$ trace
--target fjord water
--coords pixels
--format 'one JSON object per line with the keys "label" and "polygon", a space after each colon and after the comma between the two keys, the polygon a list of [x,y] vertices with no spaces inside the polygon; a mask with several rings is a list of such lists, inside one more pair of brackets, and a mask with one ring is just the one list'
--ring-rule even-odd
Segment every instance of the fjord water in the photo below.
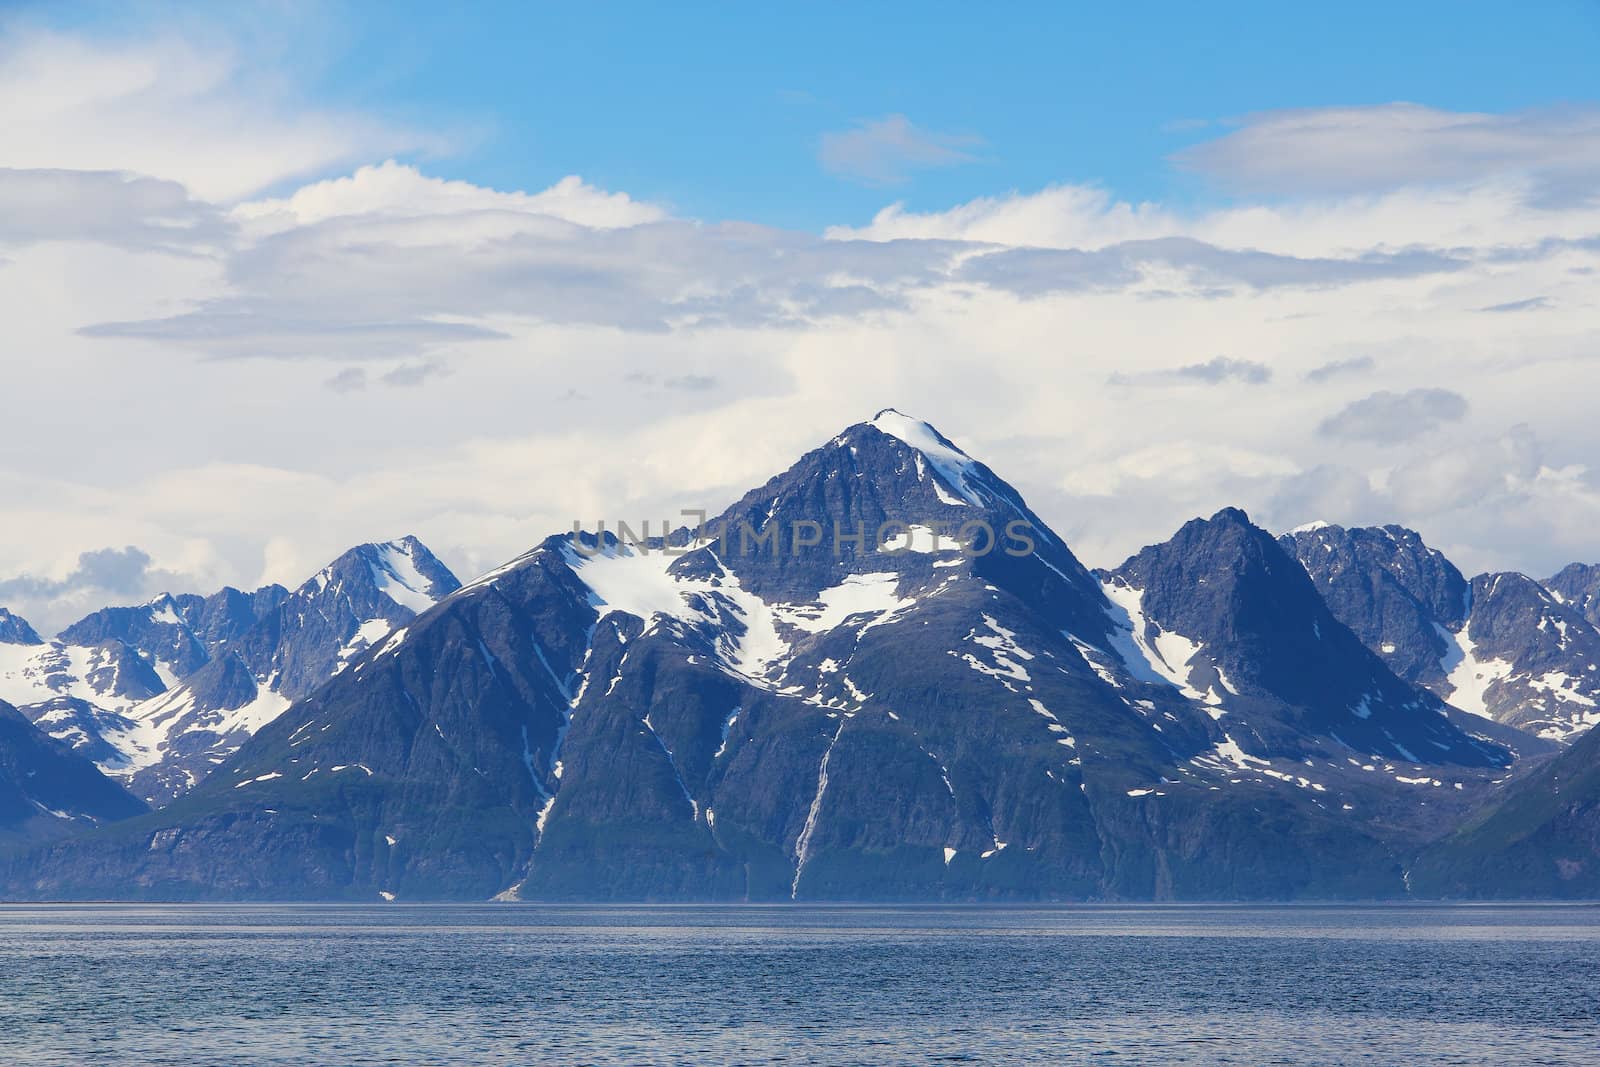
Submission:
{"label": "fjord water", "polygon": [[0,906],[0,1061],[9,1064],[350,1064],[1070,1063],[1571,1064],[1600,1062],[1600,906],[1133,907],[1007,908],[944,907],[218,906]]}

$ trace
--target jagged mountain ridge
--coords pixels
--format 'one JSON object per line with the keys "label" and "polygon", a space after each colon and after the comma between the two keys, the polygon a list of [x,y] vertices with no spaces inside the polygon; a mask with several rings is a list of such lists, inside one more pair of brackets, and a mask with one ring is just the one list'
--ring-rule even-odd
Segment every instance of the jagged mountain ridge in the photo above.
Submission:
{"label": "jagged mountain ridge", "polygon": [[1581,613],[1593,625],[1600,628],[1600,564],[1572,563],[1541,584],[1555,596]]}
{"label": "jagged mountain ridge", "polygon": [[1162,642],[1178,645],[1188,672],[1182,681],[1232,727],[1226,737],[1249,755],[1302,757],[1308,745],[1330,741],[1359,752],[1413,764],[1441,761],[1490,767],[1504,763],[1504,753],[1480,739],[1465,735],[1450,722],[1441,701],[1397,678],[1330,610],[1299,563],[1241,511],[1229,507],[1207,520],[1191,520],[1167,543],[1145,549],[1105,576],[1111,594],[1137,623],[1133,637],[1159,656]]}
{"label": "jagged mountain ridge", "polygon": [[163,594],[143,606],[103,608],[67,628],[53,641],[0,648],[0,696],[8,696],[41,728],[78,749],[149,802],[163,804],[191,788],[249,736],[387,632],[460,586],[458,581],[415,537],[352,548],[293,592],[274,585],[249,593],[227,587],[208,597]]}
{"label": "jagged mountain ridge", "polygon": [[[259,731],[205,782],[164,810],[11,864],[6,882],[20,894],[91,895],[113,882],[147,896],[479,898],[503,892],[534,899],[1185,898],[1385,895],[1403,892],[1397,847],[1394,811],[1424,791],[1443,810],[1500,769],[1505,753],[1454,728],[1345,635],[1378,695],[1368,714],[1419,749],[1410,765],[1381,733],[1366,748],[1351,707],[1338,720],[1350,739],[1281,699],[1281,678],[1239,670],[1254,688],[1224,697],[1195,683],[1226,673],[1243,635],[1212,628],[1204,662],[1174,661],[1158,620],[1140,627],[1041,522],[1032,553],[969,555],[932,537],[938,524],[981,517],[995,530],[1034,518],[1012,488],[927,426],[888,411],[833,438],[701,530],[636,548],[564,534],[461,589],[352,659],[349,666]],[[808,544],[792,552],[733,551],[714,532],[748,521],[756,534],[800,521],[903,525],[892,544]],[[1241,517],[1214,553],[1272,550],[1274,575],[1306,575]],[[1277,725],[1273,746],[1231,736],[1229,717]],[[1145,575],[1157,617],[1167,617],[1159,567]],[[1156,645],[1164,671],[1155,670],[1139,641]],[[1326,610],[1304,622],[1342,629]]]}
{"label": "jagged mountain ridge", "polygon": [[1401,677],[1422,686],[1461,709],[1566,744],[1600,720],[1600,631],[1582,614],[1583,577],[1579,570],[1566,569],[1570,602],[1526,576],[1513,573],[1482,574],[1468,581],[1442,554],[1426,546],[1418,534],[1397,526],[1348,529],[1329,524],[1316,524],[1285,535],[1281,543],[1301,561],[1332,611]]}

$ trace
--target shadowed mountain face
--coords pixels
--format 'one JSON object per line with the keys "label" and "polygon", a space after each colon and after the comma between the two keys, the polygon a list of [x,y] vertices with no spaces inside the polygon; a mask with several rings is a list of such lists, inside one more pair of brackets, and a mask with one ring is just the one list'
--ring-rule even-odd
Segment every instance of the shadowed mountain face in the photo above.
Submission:
{"label": "shadowed mountain face", "polygon": [[1469,583],[1442,554],[1428,547],[1416,533],[1398,526],[1347,529],[1327,524],[1317,524],[1280,537],[1280,543],[1304,565],[1331,611],[1400,677],[1438,692],[1447,677],[1442,667],[1453,645],[1448,634],[1462,627],[1471,600]]}
{"label": "shadowed mountain face", "polygon": [[0,697],[11,698],[28,718],[87,757],[150,803],[164,804],[194,786],[256,730],[341,669],[369,645],[459,587],[459,582],[415,537],[354,547],[293,592],[271,585],[249,594],[229,587],[211,596],[164,595],[140,607],[108,607],[83,618],[47,644],[12,615],[7,632],[34,639],[28,643],[0,644]]}
{"label": "shadowed mountain face", "polygon": [[[352,654],[341,671],[261,728],[207,779],[159,813],[12,859],[0,876],[30,895],[250,898],[807,899],[1185,899],[1373,896],[1403,893],[1397,851],[1428,835],[1497,773],[1506,753],[1449,725],[1436,701],[1399,681],[1326,611],[1302,569],[1239,512],[1196,523],[1100,582],[1028,509],[1016,491],[931,428],[890,410],[835,437],[699,530],[631,547],[608,535],[556,536]],[[1249,662],[1254,655],[1288,657],[1282,666]]]}
{"label": "shadowed mountain face", "polygon": [[145,806],[103,775],[88,761],[36,729],[12,706],[0,702],[0,841],[59,836],[67,832],[130,817],[145,810]]}
{"label": "shadowed mountain face", "polygon": [[1251,524],[1242,511],[1227,508],[1208,520],[1191,520],[1170,542],[1148,548],[1107,576],[1114,595],[1143,621],[1144,634],[1135,633],[1158,652],[1164,644],[1186,653],[1187,683],[1214,705],[1230,739],[1251,755],[1299,757],[1327,749],[1329,740],[1362,753],[1410,763],[1441,762],[1493,767],[1507,762],[1505,752],[1452,726],[1440,701],[1400,680],[1331,612],[1304,570],[1269,534]]}
{"label": "shadowed mountain face", "polygon": [[27,621],[0,606],[0,644],[32,645],[41,644],[42,640]]}
{"label": "shadowed mountain face", "polygon": [[1396,526],[1353,530],[1322,524],[1286,535],[1280,542],[1299,558],[1332,611],[1403,679],[1423,686],[1460,709],[1516,727],[1552,741],[1567,743],[1600,720],[1600,632],[1582,612],[1586,602],[1584,569],[1574,564],[1552,581],[1567,589],[1570,597],[1516,573],[1485,574],[1468,581],[1438,552],[1427,547],[1416,533]]}

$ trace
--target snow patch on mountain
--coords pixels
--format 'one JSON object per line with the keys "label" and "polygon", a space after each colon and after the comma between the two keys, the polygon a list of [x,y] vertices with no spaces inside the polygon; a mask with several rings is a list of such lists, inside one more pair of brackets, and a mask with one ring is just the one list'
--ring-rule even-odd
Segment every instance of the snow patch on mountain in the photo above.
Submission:
{"label": "snow patch on mountain", "polygon": [[0,699],[20,708],[59,696],[83,700],[107,711],[122,713],[133,707],[143,696],[123,693],[120,659],[111,648],[66,645],[58,641],[45,644],[0,644]]}
{"label": "snow patch on mountain", "polygon": [[932,528],[922,525],[910,525],[906,531],[885,539],[878,550],[890,554],[909,552],[926,554],[959,551],[961,546],[948,536],[943,536]]}
{"label": "snow patch on mountain", "polygon": [[987,494],[982,489],[976,461],[945,438],[929,424],[905,415],[889,407],[878,413],[870,423],[873,427],[918,451],[941,479],[963,499],[957,500],[941,494],[941,500],[947,504],[984,506]]}
{"label": "snow patch on mountain", "polygon": [[770,676],[786,668],[799,634],[821,634],[853,621],[859,634],[890,620],[917,601],[897,595],[899,575],[888,571],[846,576],[838,585],[822,590],[811,604],[769,603],[742,587],[737,577],[723,567],[713,580],[673,573],[670,568],[680,555],[619,545],[591,555],[578,551],[569,543],[562,546],[562,558],[589,590],[590,602],[602,618],[617,610],[651,623],[665,618],[714,635],[721,665],[733,673],[767,689],[772,687]]}
{"label": "snow patch on mountain", "polygon": [[381,592],[397,603],[418,614],[428,611],[436,601],[433,591],[433,582],[422,574],[417,565],[410,541],[393,541],[375,545],[375,557],[371,562],[374,582]]}
{"label": "snow patch on mountain", "polygon": [[1436,630],[1446,642],[1447,651],[1441,661],[1441,667],[1446,675],[1449,690],[1445,695],[1447,700],[1457,708],[1485,718],[1494,718],[1487,705],[1487,692],[1493,684],[1509,677],[1515,666],[1508,660],[1488,658],[1480,660],[1475,654],[1475,647],[1465,626],[1458,632],[1453,632],[1435,624]]}
{"label": "snow patch on mountain", "polygon": [[899,575],[889,572],[874,572],[860,575],[851,575],[838,585],[821,591],[818,595],[818,606],[802,605],[783,605],[778,610],[780,619],[788,624],[811,633],[819,633],[834,629],[853,616],[872,615],[866,626],[879,624],[889,616],[913,605],[916,600],[897,596]]}
{"label": "snow patch on mountain", "polygon": [[1146,617],[1142,609],[1142,590],[1135,589],[1117,578],[1100,583],[1110,603],[1109,613],[1114,624],[1109,637],[1113,651],[1131,676],[1138,680],[1171,686],[1188,698],[1206,704],[1219,705],[1222,698],[1213,690],[1202,692],[1190,683],[1191,664],[1202,651],[1201,645],[1178,633],[1164,630]]}
{"label": "snow patch on mountain", "polygon": [[341,671],[354,659],[390,632],[394,625],[383,618],[368,619],[357,630],[356,635],[338,651],[338,662],[335,668],[335,674]]}

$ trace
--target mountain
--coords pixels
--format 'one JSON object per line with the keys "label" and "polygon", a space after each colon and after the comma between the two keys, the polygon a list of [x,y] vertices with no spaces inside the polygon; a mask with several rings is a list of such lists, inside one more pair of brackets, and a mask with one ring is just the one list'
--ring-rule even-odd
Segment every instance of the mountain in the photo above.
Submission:
{"label": "mountain", "polygon": [[1416,532],[1397,526],[1347,529],[1326,523],[1313,523],[1283,536],[1279,542],[1302,563],[1334,615],[1346,625],[1400,677],[1435,692],[1448,688],[1443,666],[1455,644],[1450,635],[1464,624],[1471,599],[1470,583],[1443,554],[1425,544]]}
{"label": "mountain", "polygon": [[1228,739],[1254,757],[1324,755],[1338,748],[1407,763],[1446,762],[1472,766],[1496,766],[1505,763],[1505,753],[1452,725],[1440,700],[1402,681],[1332,612],[1300,564],[1240,510],[1228,508],[1207,520],[1193,519],[1165,544],[1147,548],[1105,576],[1111,597],[1124,607],[1133,623],[1132,635],[1155,669],[1179,672],[1175,680],[1208,705],[1229,728]]}
{"label": "mountain", "polygon": [[127,818],[145,810],[144,805],[107,778],[88,761],[39,731],[11,705],[0,702],[0,840],[55,836],[71,830]]}
{"label": "mountain", "polygon": [[42,640],[27,621],[0,606],[0,644],[31,645],[41,644]]}
{"label": "mountain", "polygon": [[291,699],[304,696],[340,670],[354,657],[399,624],[432,607],[435,602],[459,588],[460,582],[415,536],[408,536],[395,541],[357,546],[343,554],[284,599],[277,610],[239,639],[238,650],[253,672],[273,690]]}
{"label": "mountain", "polygon": [[1559,599],[1581,613],[1593,625],[1600,628],[1600,564],[1587,564],[1573,563],[1542,584]]}
{"label": "mountain", "polygon": [[154,660],[116,637],[88,645],[39,640],[29,627],[26,634],[34,639],[0,643],[0,698],[21,708],[62,697],[84,701],[108,712],[122,712],[165,690],[165,684]]}
{"label": "mountain", "polygon": [[[345,667],[261,728],[197,786],[157,813],[6,859],[0,881],[11,896],[272,899],[1149,899],[1365,897],[1403,894],[1401,855],[1441,831],[1502,772],[1508,753],[1451,725],[1438,701],[1399,680],[1321,605],[1303,570],[1239,512],[1196,523],[1103,579],[1089,572],[1004,480],[931,427],[890,409],[839,434],[702,526],[647,538],[622,529],[554,536],[345,658]],[[1287,656],[1283,666],[1247,664],[1250,654]]]}
{"label": "mountain", "polygon": [[272,584],[250,593],[228,587],[208,597],[165,594],[142,606],[103,608],[68,627],[53,642],[0,647],[0,696],[11,700],[41,728],[74,747],[150,803],[163,804],[191,788],[259,728],[332,675],[373,642],[460,586],[458,581],[415,536],[352,548],[293,592]]}
{"label": "mountain", "polygon": [[1411,891],[1419,897],[1466,899],[1594,899],[1600,896],[1600,731],[1592,730],[1577,739],[1559,758],[1506,785],[1503,797],[1420,855],[1407,875]]}
{"label": "mountain", "polygon": [[1513,573],[1483,574],[1468,581],[1443,555],[1425,545],[1417,533],[1397,526],[1351,529],[1316,523],[1285,535],[1281,543],[1301,561],[1331,610],[1401,677],[1425,688],[1461,709],[1563,744],[1600,720],[1600,631],[1580,611],[1581,579],[1573,581],[1574,602],[1567,602],[1532,579]]}

